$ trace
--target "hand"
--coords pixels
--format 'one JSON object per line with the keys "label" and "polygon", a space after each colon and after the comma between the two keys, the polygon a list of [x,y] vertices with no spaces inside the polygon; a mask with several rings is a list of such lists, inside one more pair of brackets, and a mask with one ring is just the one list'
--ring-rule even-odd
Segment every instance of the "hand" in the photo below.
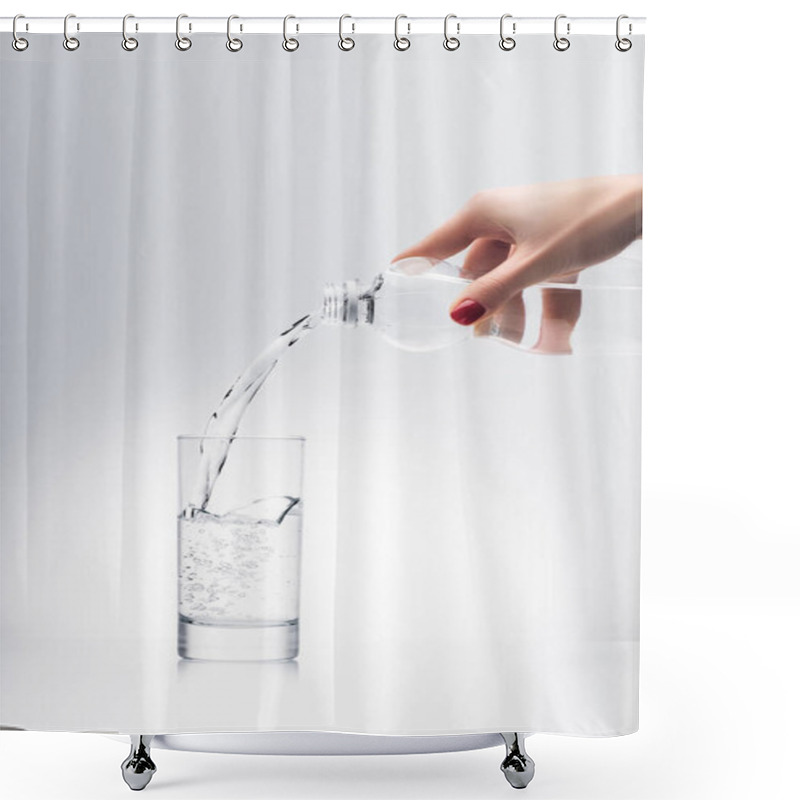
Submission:
{"label": "hand", "polygon": [[[463,325],[488,322],[489,317],[507,333],[520,335],[524,325],[521,291],[529,286],[547,280],[562,283],[575,283],[580,270],[615,256],[641,234],[642,175],[599,177],[488,190],[477,193],[460,211],[417,244],[396,256],[395,260],[415,256],[444,259],[468,247],[461,274],[473,281],[452,304],[450,314],[453,320]],[[569,336],[579,318],[581,298],[578,290],[544,289],[540,339],[535,349],[541,352],[569,352]]]}

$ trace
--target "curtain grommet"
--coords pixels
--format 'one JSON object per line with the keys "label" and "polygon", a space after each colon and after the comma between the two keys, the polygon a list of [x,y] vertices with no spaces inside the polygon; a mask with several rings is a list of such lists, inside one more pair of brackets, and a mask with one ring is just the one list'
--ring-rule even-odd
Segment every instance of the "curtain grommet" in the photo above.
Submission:
{"label": "curtain grommet", "polygon": [[[445,49],[452,52],[458,49],[461,43],[458,37],[460,33],[460,24],[455,14],[448,14],[444,19],[444,38],[443,45]],[[451,36],[449,32],[449,21],[452,19],[456,19],[456,35]]]}
{"label": "curtain grommet", "polygon": [[[176,38],[175,45],[177,49],[184,52],[190,49],[192,45],[192,40],[187,36],[182,36],[180,29],[180,23],[182,19],[188,18],[188,14],[179,14],[176,19]],[[191,22],[189,25],[189,30],[191,33]]]}
{"label": "curtain grommet", "polygon": [[[352,36],[344,36],[343,28],[344,20],[347,19],[352,19],[351,15],[345,14],[339,18],[339,37],[338,46],[341,51],[348,52],[355,48],[355,42]],[[351,23],[351,33],[355,33],[355,23]]]}
{"label": "curtain grommet", "polygon": [[230,15],[227,21],[227,25],[226,36],[227,34],[226,48],[231,52],[238,52],[242,50],[243,46],[242,40],[232,36],[231,29],[231,24],[234,19],[239,19],[239,15]]}
{"label": "curtain grommet", "polygon": [[[126,14],[123,18],[122,25],[122,40],[121,44],[122,48],[128,52],[131,52],[137,49],[139,45],[138,39],[127,34],[127,21],[134,18],[134,15],[130,14]],[[135,28],[138,30],[138,23]]]}
{"label": "curtain grommet", "polygon": [[406,22],[407,30],[406,36],[401,37],[399,34],[399,23],[401,19],[408,19],[405,14],[396,15],[394,27],[394,48],[399,51],[403,52],[409,49],[411,45],[410,37],[408,38],[410,34],[410,23]]}
{"label": "curtain grommet", "polygon": [[[289,20],[294,20],[297,18],[291,14],[284,17],[283,26],[283,38],[282,47],[287,52],[294,52],[300,47],[299,39],[288,36],[288,26]],[[295,24],[296,32],[299,32],[299,25]]]}
{"label": "curtain grommet", "polygon": [[17,29],[17,21],[26,17],[23,15],[19,14],[14,16],[12,24],[12,48],[18,52],[23,52],[28,48],[29,44],[28,40],[19,36]]}
{"label": "curtain grommet", "polygon": [[[75,14],[70,13],[65,16],[64,21],[64,36],[63,47],[68,51],[72,52],[78,49],[80,42],[78,38],[73,36],[70,36],[68,30],[68,23],[70,18],[76,18]],[[79,24],[76,23],[76,30],[79,30]]]}
{"label": "curtain grommet", "polygon": [[564,52],[569,49],[571,42],[567,37],[571,31],[571,26],[570,22],[567,22],[566,27],[566,36],[559,35],[559,21],[568,17],[564,14],[558,14],[554,20],[554,40],[553,45],[556,50],[560,52]]}
{"label": "curtain grommet", "polygon": [[[503,14],[500,19],[500,35],[499,48],[507,52],[513,50],[516,45],[516,39],[505,34],[505,21],[508,19],[513,19],[512,14]],[[512,21],[512,34],[516,34],[516,23]]]}

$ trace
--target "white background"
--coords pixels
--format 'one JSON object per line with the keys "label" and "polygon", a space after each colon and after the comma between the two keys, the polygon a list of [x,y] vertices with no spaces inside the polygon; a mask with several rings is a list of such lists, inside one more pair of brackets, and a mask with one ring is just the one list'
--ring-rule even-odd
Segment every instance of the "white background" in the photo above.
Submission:
{"label": "white background", "polygon": [[[774,800],[797,797],[796,755],[800,741],[796,719],[800,711],[797,572],[800,526],[793,514],[798,482],[797,294],[800,289],[800,260],[794,247],[798,174],[794,34],[800,23],[800,11],[784,4],[741,5],[687,2],[612,4],[573,0],[568,8],[544,3],[501,6],[488,2],[394,4],[351,0],[345,8],[308,0],[284,7],[240,0],[235,8],[196,0],[190,7],[142,0],[133,6],[85,0],[79,7],[41,1],[2,12],[41,16],[177,15],[371,15],[531,15],[614,16],[620,13],[648,16],[645,117],[645,308],[641,731],[633,736],[602,741],[538,735],[527,742],[538,767],[529,793],[539,798],[612,798],[619,800],[768,797]],[[170,798],[506,798],[511,791],[499,773],[500,750],[435,756],[327,758],[248,757],[154,752],[159,771],[147,792]],[[118,768],[127,748],[100,735],[0,733],[0,762],[5,796],[13,798],[106,798],[126,794]]]}

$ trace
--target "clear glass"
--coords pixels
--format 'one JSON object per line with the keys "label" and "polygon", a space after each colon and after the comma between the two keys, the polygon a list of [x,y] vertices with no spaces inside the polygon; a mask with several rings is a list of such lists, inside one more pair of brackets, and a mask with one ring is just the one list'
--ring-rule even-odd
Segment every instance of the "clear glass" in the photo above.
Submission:
{"label": "clear glass", "polygon": [[178,554],[178,654],[185,659],[240,661],[293,660],[299,653],[299,605],[302,517],[303,438],[224,437],[230,444],[225,462],[204,509],[191,505],[205,447],[220,446],[221,437],[183,436],[178,437],[179,473]]}
{"label": "clear glass", "polygon": [[413,351],[428,351],[450,346],[474,337],[509,345],[539,355],[558,355],[604,353],[635,354],[641,350],[641,289],[639,260],[621,254],[606,263],[586,269],[571,282],[546,282],[530,286],[509,300],[497,314],[472,326],[460,326],[449,317],[450,306],[471,282],[461,276],[461,268],[448,262],[418,256],[398,261],[378,276],[369,287],[354,281],[325,287],[322,323],[350,326],[370,326],[398,348]]}

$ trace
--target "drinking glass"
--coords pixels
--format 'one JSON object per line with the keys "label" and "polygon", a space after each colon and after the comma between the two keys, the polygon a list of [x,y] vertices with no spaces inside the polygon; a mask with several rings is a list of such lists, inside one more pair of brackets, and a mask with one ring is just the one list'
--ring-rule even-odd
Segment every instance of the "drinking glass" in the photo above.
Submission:
{"label": "drinking glass", "polygon": [[[182,658],[205,660],[262,661],[289,660],[299,655],[299,599],[302,519],[302,478],[304,441],[303,437],[277,438],[242,436],[225,437],[178,436],[179,462],[178,565],[178,652]],[[208,465],[223,462],[215,481],[208,476],[217,470]]]}

